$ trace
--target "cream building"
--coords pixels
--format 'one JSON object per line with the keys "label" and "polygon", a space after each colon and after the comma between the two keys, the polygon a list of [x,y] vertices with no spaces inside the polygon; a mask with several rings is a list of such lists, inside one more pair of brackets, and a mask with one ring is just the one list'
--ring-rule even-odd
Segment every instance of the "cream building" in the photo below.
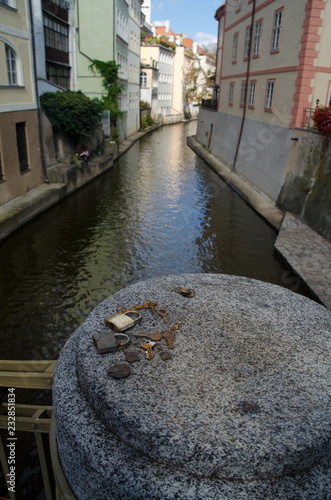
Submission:
{"label": "cream building", "polygon": [[[166,47],[157,43],[151,43],[141,45],[141,66],[140,79],[142,91],[141,94],[141,100],[144,100],[144,95],[147,103],[152,105],[152,101],[157,95],[157,101],[153,106],[153,115],[163,117],[174,114],[172,103],[173,101],[173,77],[174,59],[175,55],[174,50],[170,47]],[[155,80],[156,72],[151,68],[158,69],[157,86]]]}
{"label": "cream building", "polygon": [[0,0],[0,206],[38,186],[44,182],[44,173],[42,165],[40,148],[38,112],[33,64],[31,27],[30,23],[29,2],[25,0]]}
{"label": "cream building", "polygon": [[215,16],[219,24],[218,57],[216,84],[220,86],[218,113],[201,109],[197,137],[210,151],[273,200],[277,200],[285,174],[289,156],[293,148],[294,128],[306,126],[309,115],[318,102],[323,105],[330,103],[331,63],[330,36],[331,14],[331,2],[327,0],[227,0],[216,12]]}

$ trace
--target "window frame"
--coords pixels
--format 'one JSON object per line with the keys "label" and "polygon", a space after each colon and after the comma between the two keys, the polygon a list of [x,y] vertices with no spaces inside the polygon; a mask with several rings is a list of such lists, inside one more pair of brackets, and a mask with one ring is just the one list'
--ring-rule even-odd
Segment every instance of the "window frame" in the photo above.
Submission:
{"label": "window frame", "polygon": [[[282,35],[282,31],[284,18],[284,7],[280,7],[282,8],[277,9],[274,13],[271,38],[271,42],[270,53],[273,54],[280,52],[280,48]],[[280,15],[281,13],[281,22],[279,25],[275,26],[276,20],[278,15]],[[274,43],[275,39],[277,39],[277,45],[275,48]],[[278,36],[274,34],[278,33]]]}
{"label": "window frame", "polygon": [[2,5],[8,8],[17,10],[16,0],[0,0],[0,6]]}
{"label": "window frame", "polygon": [[[264,105],[264,111],[267,112],[273,112],[274,108],[275,98],[276,91],[275,93],[276,87],[276,79],[274,78],[272,79],[268,79],[266,85],[266,89]],[[273,84],[271,101],[270,106],[266,106],[268,105],[269,93],[269,85],[272,84]]]}
{"label": "window frame", "polygon": [[15,126],[16,128],[16,142],[19,165],[20,174],[24,174],[32,169],[30,167],[29,156],[28,141],[27,128],[27,124],[24,120],[23,122],[16,122]]}
{"label": "window frame", "polygon": [[245,107],[245,101],[247,85],[247,81],[246,80],[242,80],[241,85],[240,102],[240,107]]}
{"label": "window frame", "polygon": [[6,179],[5,178],[4,170],[3,166],[2,149],[0,146],[0,183],[5,182]]}
{"label": "window frame", "polygon": [[[237,63],[238,55],[239,34],[239,31],[238,31],[233,34],[232,53],[232,64],[236,64]],[[236,44],[235,42],[236,39]]]}
{"label": "window frame", "polygon": [[228,104],[229,106],[233,106],[234,104],[234,97],[235,81],[230,81],[229,89]]}
{"label": "window frame", "polygon": [[[256,92],[257,80],[250,80],[249,92],[248,107],[250,109],[255,109],[255,102]],[[251,100],[252,94],[252,88],[254,88],[253,95],[253,100]]]}
{"label": "window frame", "polygon": [[43,27],[44,31],[45,47],[69,54],[69,27],[66,23],[54,18],[46,13],[43,13]]}
{"label": "window frame", "polygon": [[242,0],[236,0],[236,13],[237,13],[241,10],[242,6]]}
{"label": "window frame", "polygon": [[[257,58],[260,57],[260,51],[262,35],[263,27],[263,17],[255,22],[254,29],[254,35],[252,55],[253,58]],[[257,39],[257,25],[260,24],[261,24],[260,32]],[[256,53],[256,45],[258,50]],[[257,42],[258,39],[258,44]]]}
{"label": "window frame", "polygon": [[[249,26],[246,26],[245,33],[244,52],[244,61],[247,61],[250,57],[250,52],[251,34],[251,25],[247,25]],[[249,32],[249,37],[248,35]]]}
{"label": "window frame", "polygon": [[5,44],[5,53],[7,73],[8,85],[9,86],[15,87],[19,85],[18,64],[16,51],[10,46],[7,44]]}
{"label": "window frame", "polygon": [[326,106],[331,106],[331,80],[329,80],[328,85],[326,100]]}
{"label": "window frame", "polygon": [[[140,87],[143,88],[147,88],[147,73],[145,71],[141,71],[140,74]],[[145,83],[146,84],[143,84],[142,79],[144,79]]]}

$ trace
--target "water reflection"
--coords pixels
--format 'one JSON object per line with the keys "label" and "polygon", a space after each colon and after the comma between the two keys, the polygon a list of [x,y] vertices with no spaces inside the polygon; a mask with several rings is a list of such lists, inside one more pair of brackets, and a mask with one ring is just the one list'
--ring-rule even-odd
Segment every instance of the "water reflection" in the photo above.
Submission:
{"label": "water reflection", "polygon": [[133,146],[111,171],[44,214],[1,243],[0,249],[1,303],[1,357],[18,359],[37,358],[56,358],[68,337],[98,303],[117,290],[133,282],[162,274],[194,272],[221,272],[248,276],[284,285],[284,270],[272,253],[276,233],[268,226],[186,146],[186,136],[194,134],[196,123],[165,127],[148,136]]}

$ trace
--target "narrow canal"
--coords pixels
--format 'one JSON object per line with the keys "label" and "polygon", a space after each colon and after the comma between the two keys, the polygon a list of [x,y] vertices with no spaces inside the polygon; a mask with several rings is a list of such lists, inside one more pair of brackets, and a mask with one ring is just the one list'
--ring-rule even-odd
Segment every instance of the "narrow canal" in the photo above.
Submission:
{"label": "narrow canal", "polygon": [[[186,146],[186,136],[195,134],[196,122],[165,127],[145,137],[131,148],[115,165],[113,169],[31,222],[0,244],[1,359],[56,359],[69,336],[97,304],[116,291],[134,282],[159,275],[179,273],[225,273],[246,276],[274,283],[300,291],[297,280],[278,261],[273,252],[276,233],[205,164]],[[24,479],[26,499],[43,498],[38,481],[38,468],[25,464]]]}

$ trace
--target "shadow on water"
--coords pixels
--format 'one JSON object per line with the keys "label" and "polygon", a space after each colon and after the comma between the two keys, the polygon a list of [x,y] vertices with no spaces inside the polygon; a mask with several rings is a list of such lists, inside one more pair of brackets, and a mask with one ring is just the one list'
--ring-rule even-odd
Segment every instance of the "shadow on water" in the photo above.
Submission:
{"label": "shadow on water", "polygon": [[[116,291],[136,281],[166,274],[195,273],[203,272],[242,275],[278,284],[302,293],[299,280],[289,273],[275,257],[273,249],[276,233],[206,165],[186,146],[186,136],[195,134],[196,122],[163,127],[135,144],[116,164],[112,170],[57,205],[12,235],[0,245],[1,359],[56,359],[69,336],[97,304]],[[37,499],[41,487],[36,478],[36,467],[29,453],[25,458],[25,468],[22,477],[26,490],[26,499]]]}

